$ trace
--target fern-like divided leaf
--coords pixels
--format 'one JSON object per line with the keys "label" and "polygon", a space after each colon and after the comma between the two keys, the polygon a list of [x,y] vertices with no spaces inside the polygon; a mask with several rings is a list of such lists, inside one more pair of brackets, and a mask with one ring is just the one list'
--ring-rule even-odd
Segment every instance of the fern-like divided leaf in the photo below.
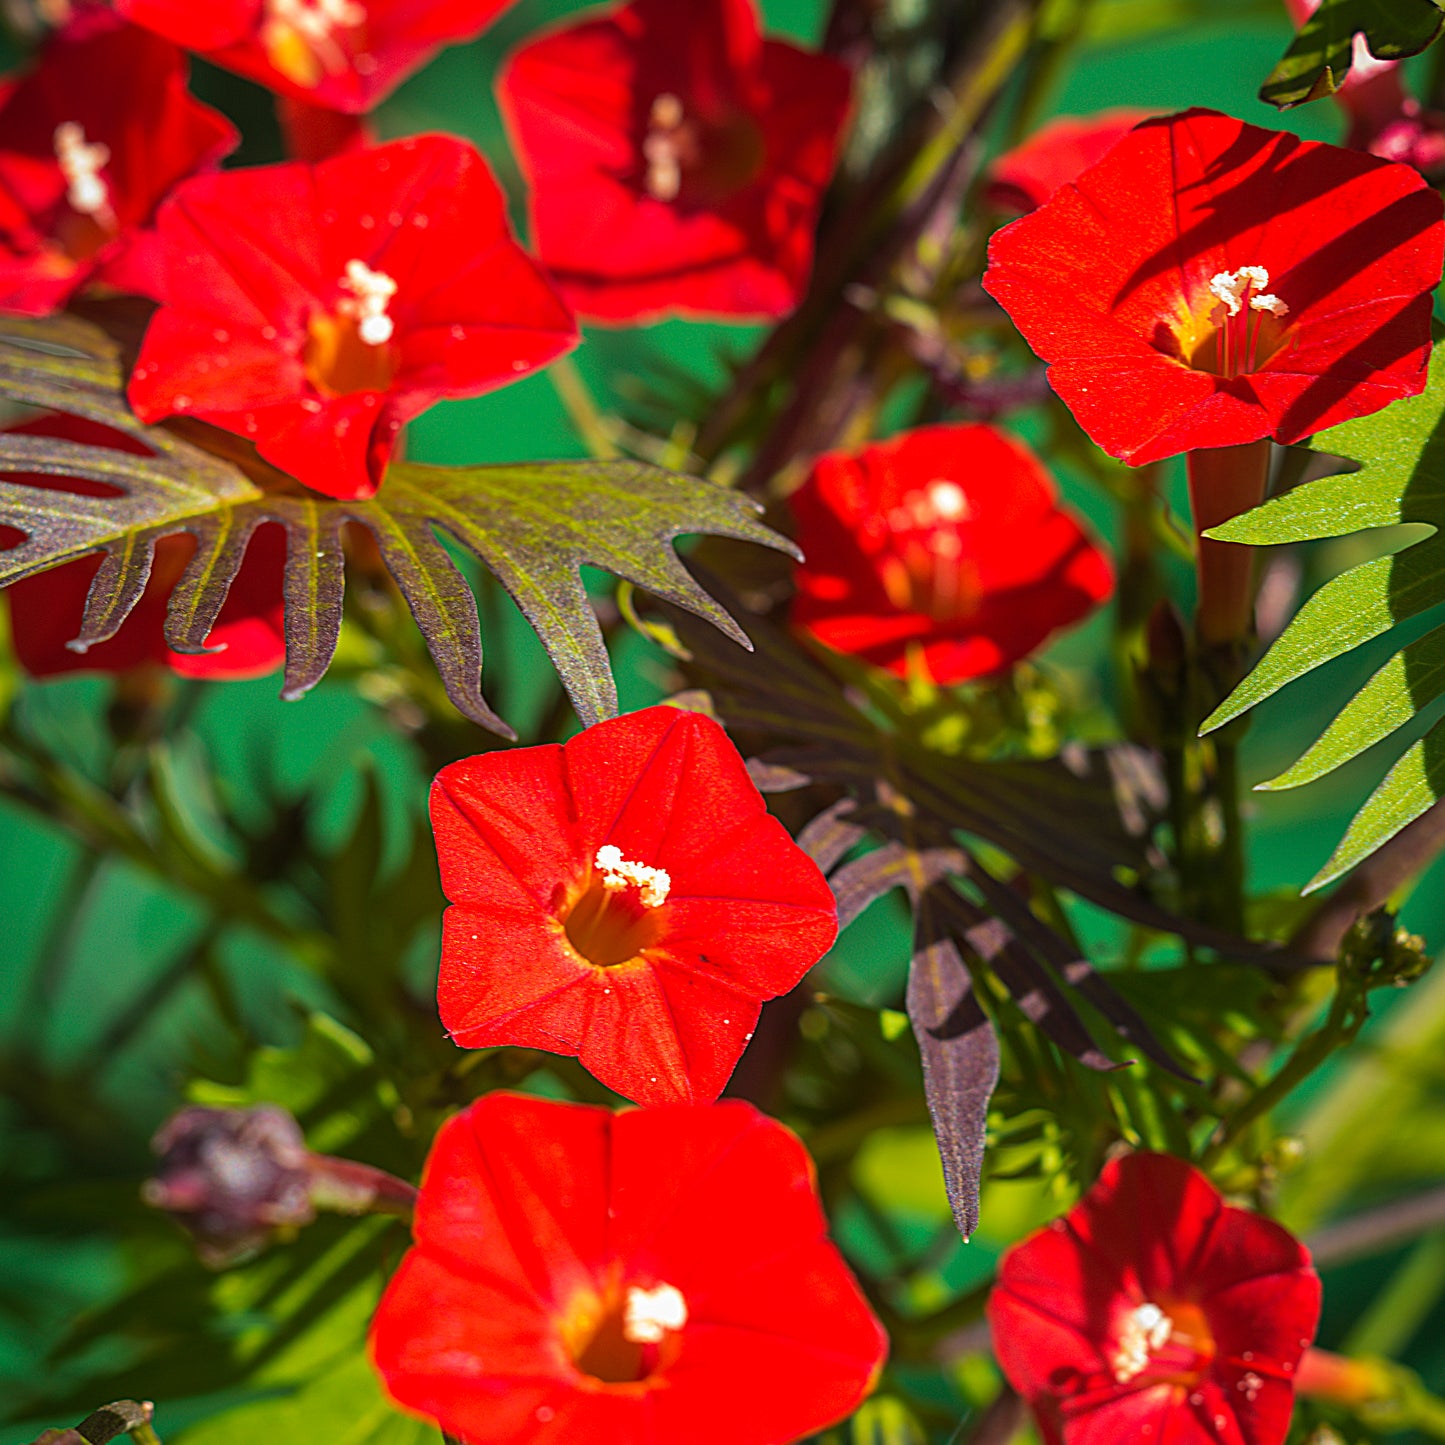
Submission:
{"label": "fern-like divided leaf", "polygon": [[[201,653],[255,530],[270,522],[286,529],[284,697],[296,699],[321,679],[335,652],[343,610],[343,526],[352,521],[370,530],[431,651],[450,699],[471,720],[506,737],[512,733],[480,694],[482,647],[475,597],[440,539],[442,534],[474,553],[494,572],[539,634],[584,724],[616,714],[617,695],[602,634],[580,579],[584,564],[604,569],[709,621],[746,648],[750,644],[735,622],[690,576],[672,546],[681,534],[723,535],[791,551],[791,544],[758,521],[750,499],[711,483],[637,462],[561,462],[461,468],[398,464],[390,468],[375,498],[340,502],[305,492],[275,473],[276,487],[261,483],[265,464],[242,467],[191,442],[181,428],[143,426],[126,405],[119,349],[100,328],[73,317],[0,322],[0,395],[15,402],[91,419],[142,441],[150,456],[17,434],[0,434],[0,471],[88,479],[119,489],[120,496],[90,497],[0,480],[0,523],[26,533],[20,545],[0,553],[0,586],[97,551],[104,553],[73,648],[81,651],[114,635],[144,592],[158,539],[182,531],[195,537],[196,549],[170,600],[165,639],[178,652]],[[234,447],[234,438],[213,432],[214,444]]]}
{"label": "fern-like divided leaf", "polygon": [[1333,94],[1340,88],[1352,65],[1354,35],[1362,34],[1372,56],[1392,61],[1419,53],[1438,37],[1445,26],[1444,8],[1434,0],[1324,0],[1305,23],[1260,90],[1260,99],[1283,109]]}
{"label": "fern-like divided leaf", "polygon": [[[1209,536],[1236,543],[1266,545],[1326,538],[1406,523],[1428,525],[1430,533],[1352,568],[1317,590],[1251,673],[1204,724],[1205,732],[1223,725],[1302,675],[1445,601],[1445,367],[1436,361],[1425,393],[1312,437],[1310,448],[1357,462],[1360,470],[1331,475],[1297,488],[1209,532]],[[1445,693],[1445,628],[1438,628],[1402,647],[1339,712],[1320,738],[1283,774],[1258,786],[1272,790],[1299,786],[1329,773],[1394,732]],[[1356,865],[1445,794],[1445,723],[1442,719],[1405,753],[1357,814],[1340,846],[1305,891],[1319,888]]]}

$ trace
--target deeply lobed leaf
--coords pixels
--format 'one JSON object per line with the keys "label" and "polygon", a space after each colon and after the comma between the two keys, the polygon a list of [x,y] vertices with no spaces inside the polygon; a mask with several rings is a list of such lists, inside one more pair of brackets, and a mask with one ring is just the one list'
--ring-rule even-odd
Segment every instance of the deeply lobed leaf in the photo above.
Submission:
{"label": "deeply lobed leaf", "polygon": [[[80,651],[114,636],[142,595],[150,576],[155,545],[165,535],[189,532],[197,546],[170,599],[165,640],[178,652],[201,653],[257,528],[273,522],[286,528],[284,697],[298,698],[323,676],[338,644],[344,584],[343,527],[349,522],[367,527],[414,616],[455,706],[482,727],[512,735],[481,695],[482,644],[475,597],[441,541],[442,533],[480,557],[512,595],[548,650],[584,725],[617,713],[617,697],[604,640],[580,578],[583,565],[601,567],[709,621],[743,646],[749,645],[737,624],[687,573],[671,544],[682,534],[705,533],[746,539],[787,551],[791,544],[757,520],[755,503],[726,488],[636,461],[560,462],[464,468],[395,464],[375,498],[340,502],[304,492],[251,456],[243,467],[194,443],[195,427],[143,427],[126,406],[119,348],[96,326],[68,317],[5,323],[0,339],[0,394],[16,402],[88,418],[145,442],[152,456],[12,434],[0,436],[0,469],[104,482],[121,494],[93,498],[0,481],[0,522],[26,534],[19,546],[0,554],[0,586],[100,550],[105,557],[91,587],[81,633],[70,645]],[[218,444],[241,456],[237,443],[220,436]]]}

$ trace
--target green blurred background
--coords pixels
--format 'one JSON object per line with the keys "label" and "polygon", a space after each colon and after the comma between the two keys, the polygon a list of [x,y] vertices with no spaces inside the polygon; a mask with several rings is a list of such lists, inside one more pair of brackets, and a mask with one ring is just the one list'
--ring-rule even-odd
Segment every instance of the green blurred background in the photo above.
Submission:
{"label": "green blurred background", "polygon": [[[109,1297],[126,1274],[125,1242],[94,1228],[116,1190],[134,1191],[150,1131],[178,1104],[183,1081],[206,1066],[223,996],[248,1031],[278,1045],[296,1041],[299,1007],[329,1007],[324,987],[258,934],[232,928],[215,949],[222,990],[183,966],[209,921],[191,898],[118,861],[88,859],[68,837],[0,801],[0,1159],[0,1189],[50,1177],[58,1132],[93,1143],[96,1180],[43,1198],[46,1217],[0,1208],[0,1445],[21,1445],[54,1420],[16,1420],[6,1403],[44,1381],[78,1380],[103,1360],[52,1358],[54,1342],[84,1311]],[[327,848],[348,836],[370,774],[381,787],[388,855],[398,863],[429,783],[417,753],[350,680],[327,680],[301,703],[281,703],[276,678],[241,684],[187,684],[191,728],[174,752],[180,790],[193,799],[202,830],[207,810],[258,828],[278,809]],[[1079,114],[1113,105],[1214,107],[1266,126],[1279,119],[1254,93],[1290,35],[1279,0],[1099,0],[1077,64],[1061,75],[1048,112]],[[1439,1388],[1445,1381],[1445,1234],[1330,1277],[1323,1342],[1338,1345],[1366,1322],[1370,1346],[1397,1348]],[[499,56],[542,23],[583,7],[558,0],[521,0],[481,42],[452,49],[387,103],[379,119],[387,136],[439,128],[473,137],[516,196],[519,184],[488,89]],[[1363,1045],[1373,1066],[1397,1069],[1390,1113],[1359,1120],[1392,1155],[1378,1177],[1425,1181],[1445,1163],[1445,1080],[1426,1069],[1445,1012],[1427,986],[1407,996],[1365,1036],[1414,1050],[1399,1064]],[[672,323],[639,330],[591,332],[576,361],[603,406],[632,407],[639,392],[716,385],[757,339],[751,328]],[[410,428],[409,451],[416,459],[454,464],[583,455],[549,380],[540,375],[487,398],[440,406]],[[1329,854],[1353,811],[1401,747],[1394,742],[1300,793],[1254,795],[1250,865],[1258,889],[1297,889]],[[1258,709],[1244,752],[1247,779],[1273,776],[1317,733],[1321,718],[1389,654],[1388,644],[1354,653]],[[948,1213],[927,1131],[884,1130],[860,1161],[860,1185],[888,1212],[901,1239],[927,1238]],[[97,777],[108,745],[103,722],[111,685],[92,677],[22,685],[10,670],[2,683],[25,726]],[[896,1004],[907,956],[902,906],[884,899],[850,928],[823,966],[831,992],[867,1005]],[[548,662],[518,616],[494,594],[486,690],[497,710],[514,721],[532,716],[548,694]],[[999,1246],[1047,1208],[1031,1186],[995,1186],[986,1198],[982,1236],[937,1262],[939,1290],[986,1279]],[[272,159],[276,140],[261,93],[231,77],[203,70],[196,87],[248,126],[248,160]],[[616,656],[624,710],[654,702],[668,687],[667,658],[627,632]],[[1050,650],[1049,665],[1079,671],[1105,693],[1108,620],[1099,618]],[[824,0],[764,0],[769,28],[812,42],[821,28]],[[1438,867],[1415,894],[1404,920],[1437,946],[1445,941],[1445,906]],[[1327,1103],[1335,1129],[1357,1080],[1316,1085],[1294,1111],[1308,1135]],[[163,1437],[226,1404],[226,1400],[159,1401]],[[1287,126],[1315,139],[1339,139],[1336,113],[1324,102],[1288,117]],[[1350,558],[1346,543],[1324,545],[1303,558],[1306,589]],[[1064,488],[1108,536],[1111,505],[1077,478],[1063,477]],[[435,966],[436,928],[423,927],[411,944],[419,980]],[[1103,962],[1117,940],[1106,919],[1079,918]],[[1369,1198],[1367,1162],[1331,1198]],[[31,1089],[35,1072],[75,1081],[68,1097]],[[857,1220],[838,1223],[855,1250],[879,1247]]]}

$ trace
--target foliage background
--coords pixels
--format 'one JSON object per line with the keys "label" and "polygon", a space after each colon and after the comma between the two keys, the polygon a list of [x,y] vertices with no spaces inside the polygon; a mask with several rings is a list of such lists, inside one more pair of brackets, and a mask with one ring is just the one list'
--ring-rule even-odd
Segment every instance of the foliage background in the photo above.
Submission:
{"label": "foliage background", "polygon": [[[68,1415],[22,1418],[37,1395],[60,1401],[121,1363],[106,1340],[61,1360],[52,1353],[80,1319],[120,1293],[155,1235],[131,1230],[149,1135],[196,1073],[225,1079],[239,1039],[296,1047],[305,1010],[342,1011],[324,983],[255,931],[231,924],[217,930],[196,898],[114,859],[97,863],[59,832],[0,800],[0,1281],[0,1445],[19,1445]],[[369,790],[378,798],[382,877],[402,869],[426,805],[427,766],[356,678],[362,643],[346,631],[336,671],[301,703],[282,704],[274,678],[246,684],[181,684],[168,758],[200,846],[234,848],[245,833],[278,873],[297,855],[341,857],[370,823]],[[1281,1199],[1286,1222],[1307,1231],[1338,1210],[1439,1178],[1445,1154],[1445,984],[1431,979],[1372,1022],[1358,1046],[1293,1106],[1294,1121],[1312,1150]],[[1081,113],[1119,103],[1173,109],[1196,103],[1319,139],[1339,139],[1336,114],[1326,101],[1279,119],[1255,94],[1291,34],[1278,0],[1096,0],[1084,43],[1047,100],[1048,113]],[[940,1298],[988,1279],[999,1246],[1057,1208],[1033,1184],[989,1184],[981,1233],[966,1247],[952,1234],[931,1136],[922,1121],[879,1130],[855,1166],[856,1203],[835,1224],[860,1270],[911,1260],[913,1288]],[[1329,1276],[1321,1343],[1398,1355],[1445,1392],[1445,1231]],[[522,0],[480,43],[451,50],[391,99],[379,117],[385,135],[439,128],[473,137],[516,193],[516,175],[484,82],[507,47],[548,20],[583,7],[564,0]],[[635,415],[648,387],[685,395],[719,383],[755,336],[747,329],[672,323],[641,330],[590,333],[577,363],[603,407]],[[584,455],[549,380],[541,375],[487,398],[441,406],[410,428],[410,457],[434,463],[490,462]],[[1254,795],[1249,865],[1256,889],[1297,889],[1321,863],[1399,745],[1389,744],[1301,793]],[[109,770],[108,681],[83,678],[23,686],[6,654],[0,666],[0,708],[95,778]],[[1331,702],[1349,695],[1390,652],[1384,640],[1311,675],[1258,709],[1243,752],[1246,779],[1274,776],[1308,743]],[[907,960],[903,906],[893,897],[876,904],[850,928],[823,966],[823,988],[864,1007],[897,1006]],[[491,624],[488,699],[526,733],[554,703],[553,673],[533,636],[495,586],[484,583]],[[625,630],[615,658],[624,711],[646,705],[671,690],[666,656]],[[252,161],[269,159],[264,95],[235,77],[204,70],[196,88],[244,121]],[[197,1394],[178,1379],[154,1381],[164,1439],[245,1398],[235,1391]],[[1101,617],[1050,652],[1048,665],[1104,678],[1108,625]],[[1438,865],[1417,890],[1402,920],[1437,946],[1445,941],[1445,867]],[[815,40],[825,12],[824,0],[763,0],[770,28]],[[420,998],[436,964],[437,910],[433,907],[407,946]],[[1353,560],[1350,538],[1302,552],[1304,591]],[[1109,534],[1110,505],[1076,478],[1064,477],[1066,492]],[[953,1385],[965,1401],[988,1388],[987,1369],[976,1357],[959,1365]],[[1106,959],[1112,936],[1106,919],[1082,916],[1075,923]],[[1428,71],[1445,46],[1416,62]],[[1182,466],[1172,482],[1182,511]]]}

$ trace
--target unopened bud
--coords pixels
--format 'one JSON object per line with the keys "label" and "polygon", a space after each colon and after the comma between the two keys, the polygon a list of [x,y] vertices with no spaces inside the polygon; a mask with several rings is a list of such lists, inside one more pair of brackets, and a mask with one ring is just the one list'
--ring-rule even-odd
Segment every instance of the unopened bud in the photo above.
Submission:
{"label": "unopened bud", "polygon": [[273,1105],[233,1110],[193,1106],[174,1115],[153,1138],[152,1149],[161,1157],[155,1176],[143,1185],[143,1196],[148,1203],[171,1214],[193,1236],[202,1261],[214,1267],[226,1266],[259,1251],[279,1229],[307,1224],[314,1218],[308,1152],[299,1126],[289,1113]]}

